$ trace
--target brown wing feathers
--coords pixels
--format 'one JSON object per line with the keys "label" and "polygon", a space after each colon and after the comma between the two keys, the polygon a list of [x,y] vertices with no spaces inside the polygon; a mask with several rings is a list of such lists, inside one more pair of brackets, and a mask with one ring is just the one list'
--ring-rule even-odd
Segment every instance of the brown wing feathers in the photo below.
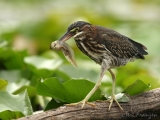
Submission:
{"label": "brown wing feathers", "polygon": [[144,56],[142,55],[145,55],[149,54],[145,51],[146,49],[146,47],[139,43],[134,41],[127,37],[123,35],[122,35],[119,33],[112,30],[101,27],[102,28],[98,27],[102,30],[100,30],[101,34],[103,33],[102,39],[103,39],[102,41],[106,48],[107,49],[111,52],[114,56],[122,58],[131,58],[135,57],[140,59],[144,59]]}

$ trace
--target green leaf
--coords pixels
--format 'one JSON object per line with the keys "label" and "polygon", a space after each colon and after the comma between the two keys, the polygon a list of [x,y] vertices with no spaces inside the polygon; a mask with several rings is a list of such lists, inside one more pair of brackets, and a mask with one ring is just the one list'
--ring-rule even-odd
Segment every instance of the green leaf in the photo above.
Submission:
{"label": "green leaf", "polygon": [[62,60],[58,59],[49,59],[38,56],[28,56],[30,57],[25,57],[24,62],[25,60],[25,64],[26,63],[33,66],[37,69],[42,69],[53,70],[60,66],[62,64]]}
{"label": "green leaf", "polygon": [[52,50],[49,50],[44,52],[40,55],[43,57],[53,59],[53,58],[57,58],[58,59],[59,58],[60,59],[59,55],[57,54],[59,53],[57,53]]}
{"label": "green leaf", "polygon": [[5,91],[6,89],[6,85],[7,87],[8,82],[5,80],[0,79],[0,91]]}
{"label": "green leaf", "polygon": [[47,105],[45,108],[45,111],[48,110],[52,109],[57,108],[65,104],[65,102],[56,101],[56,100],[52,98],[52,99]]}
{"label": "green leaf", "polygon": [[20,113],[22,112],[16,111],[4,110],[6,111],[0,112],[0,120],[8,120],[17,119],[25,116],[23,115],[25,114]]}
{"label": "green leaf", "polygon": [[[54,99],[62,101],[62,102],[71,103],[80,101],[85,98],[85,97],[90,91],[94,86],[95,84],[87,80],[83,79],[73,79],[66,82],[62,83],[59,82],[58,78],[48,78],[43,82],[39,82],[36,87],[37,94],[45,96],[49,96],[54,98]],[[89,100],[90,101],[98,100],[102,100],[103,99],[101,93],[100,89],[98,89],[92,96]]]}
{"label": "green leaf", "polygon": [[129,85],[123,92],[124,93],[126,93],[132,96],[135,95],[139,94],[143,92],[147,89],[148,89],[150,85],[145,84],[144,82],[140,80],[136,80],[133,84]]}
{"label": "green leaf", "polygon": [[22,93],[18,95],[13,95],[5,91],[1,91],[0,94],[0,111],[10,110],[11,111],[19,111],[21,112],[25,115],[31,115],[32,113],[32,109],[31,105],[27,92],[25,91]]}
{"label": "green leaf", "polygon": [[23,57],[27,55],[27,51],[18,51],[18,52],[11,49],[12,48],[7,48],[1,51],[0,52],[0,59],[2,60],[1,63],[5,68],[6,69],[19,69],[23,68],[25,64],[24,63],[23,59],[25,58]]}
{"label": "green leaf", "polygon": [[49,59],[38,56],[31,56],[29,57],[25,57],[25,58],[24,60],[27,65],[28,65],[32,72],[33,72],[37,75],[43,77],[48,77],[52,75],[55,69],[56,69],[62,64],[62,60],[60,59]]}
{"label": "green leaf", "polygon": [[27,89],[27,94],[28,92],[29,97],[33,97],[36,96],[36,92],[35,87],[28,85],[29,86],[25,85],[21,87],[15,91],[14,91],[13,95],[14,93],[15,95],[20,93]]}
{"label": "green leaf", "polygon": [[19,70],[1,70],[0,73],[1,78],[6,79],[8,82],[8,80],[12,82],[15,82],[22,77],[21,75],[21,71]]}
{"label": "green leaf", "polygon": [[23,77],[21,74],[21,70],[2,70],[0,71],[0,75],[4,80],[5,78],[8,82],[8,84],[7,91],[11,93],[15,92],[15,91],[24,85],[28,85],[30,82],[30,81],[24,78]]}
{"label": "green leaf", "polygon": [[99,74],[99,72],[97,72],[93,69],[89,68],[86,69],[84,66],[83,68],[79,65],[78,69],[77,69],[74,67],[70,65],[64,65],[59,68],[62,72],[64,72],[73,78],[82,78],[91,80],[92,82],[96,82],[98,78]]}
{"label": "green leaf", "polygon": [[56,70],[54,74],[54,77],[57,77],[61,83],[64,82],[65,82],[71,79],[66,73],[59,70]]}

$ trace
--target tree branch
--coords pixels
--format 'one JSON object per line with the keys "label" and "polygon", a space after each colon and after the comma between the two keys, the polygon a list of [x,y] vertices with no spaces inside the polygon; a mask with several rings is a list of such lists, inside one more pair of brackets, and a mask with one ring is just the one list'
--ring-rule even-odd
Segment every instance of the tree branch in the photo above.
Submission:
{"label": "tree branch", "polygon": [[51,110],[37,114],[18,119],[21,120],[96,120],[94,119],[101,120],[124,120],[122,119],[129,120],[142,120],[146,119],[155,120],[160,120],[160,88],[158,88],[132,97],[130,98],[130,102],[126,103],[120,103],[124,110],[125,111],[120,110],[117,104],[113,103],[111,110],[109,112],[108,109],[109,103],[104,101],[100,102],[92,102],[96,104],[96,107],[92,107],[87,105],[83,108],[79,107],[81,106],[69,107],[63,106],[56,109]]}

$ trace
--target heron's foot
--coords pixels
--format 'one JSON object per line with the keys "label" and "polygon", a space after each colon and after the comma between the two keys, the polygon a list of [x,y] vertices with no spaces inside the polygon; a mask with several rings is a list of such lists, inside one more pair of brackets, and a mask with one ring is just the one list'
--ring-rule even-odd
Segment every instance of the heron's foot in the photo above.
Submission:
{"label": "heron's foot", "polygon": [[122,111],[123,111],[123,109],[117,100],[114,94],[113,96],[110,96],[112,97],[107,100],[97,100],[97,102],[104,102],[105,101],[110,102],[108,109],[109,110],[110,110],[113,102],[114,100]]}
{"label": "heron's foot", "polygon": [[84,100],[81,101],[76,103],[66,104],[66,106],[75,106],[81,104],[82,104],[81,108],[82,108],[86,105],[85,104],[91,105],[89,106],[95,107],[95,104],[89,102],[84,99]]}
{"label": "heron's foot", "polygon": [[109,101],[110,102],[108,110],[110,110],[112,105],[112,104],[114,100],[122,111],[123,111],[123,109],[117,100],[115,96],[116,95],[112,95],[110,99],[109,99],[105,101]]}

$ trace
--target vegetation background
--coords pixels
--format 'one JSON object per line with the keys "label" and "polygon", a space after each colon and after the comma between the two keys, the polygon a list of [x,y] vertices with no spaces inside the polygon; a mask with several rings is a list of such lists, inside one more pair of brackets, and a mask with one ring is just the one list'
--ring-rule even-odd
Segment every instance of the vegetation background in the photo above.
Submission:
{"label": "vegetation background", "polygon": [[[142,80],[145,83],[150,85],[150,89],[160,87],[160,13],[160,0],[154,0],[150,1],[142,0],[125,0],[121,1],[117,0],[103,0],[99,1],[93,0],[62,0],[64,1],[56,0],[1,0],[0,3],[0,80],[0,90],[7,92],[10,96],[19,94],[26,89],[33,109],[33,111],[44,109],[51,98],[46,97],[36,94],[36,86],[38,79],[42,78],[44,79],[52,77],[57,77],[62,83],[72,78],[77,79],[81,78],[96,82],[100,71],[100,66],[83,54],[77,47],[73,39],[66,42],[73,48],[78,66],[78,69],[74,68],[65,58],[62,52],[57,52],[50,50],[50,43],[60,38],[66,31],[68,26],[73,22],[79,20],[83,20],[93,24],[103,26],[114,30],[129,37],[134,40],[143,44],[148,48],[149,55],[146,56],[146,60],[137,60],[128,64],[124,67],[121,67],[114,70],[117,76],[116,87],[116,93],[122,92],[124,89],[138,79]],[[107,72],[103,79],[103,83],[101,87],[101,91],[109,96],[111,93],[111,87],[112,83],[110,74]],[[1,101],[4,95],[0,95],[0,110],[4,112],[4,101]],[[14,111],[14,109],[7,108],[9,110]],[[14,105],[14,100],[10,102]],[[6,83],[3,81],[6,80]]]}

